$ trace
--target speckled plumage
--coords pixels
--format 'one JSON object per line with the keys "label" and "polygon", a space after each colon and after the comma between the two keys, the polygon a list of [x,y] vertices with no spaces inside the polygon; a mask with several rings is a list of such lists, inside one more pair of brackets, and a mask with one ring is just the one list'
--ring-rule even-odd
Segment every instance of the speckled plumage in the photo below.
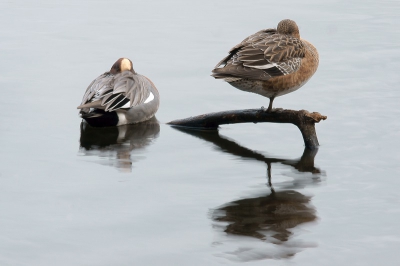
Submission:
{"label": "speckled plumage", "polygon": [[318,66],[319,58],[316,48],[309,42],[301,38],[297,25],[294,21],[286,19],[281,21],[278,25],[277,29],[270,29],[262,30],[248,37],[230,50],[228,55],[218,63],[212,72],[212,76],[218,79],[223,79],[238,89],[259,94],[264,96],[270,98],[270,103],[267,111],[272,111],[272,103],[274,98],[294,91],[304,85],[315,72]]}

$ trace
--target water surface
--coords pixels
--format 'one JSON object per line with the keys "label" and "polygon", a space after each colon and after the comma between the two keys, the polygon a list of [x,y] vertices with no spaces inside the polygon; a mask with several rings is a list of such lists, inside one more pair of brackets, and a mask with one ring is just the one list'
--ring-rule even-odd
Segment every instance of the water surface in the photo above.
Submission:
{"label": "water surface", "polygon": [[[71,1],[1,2],[0,57],[1,115],[0,152],[0,265],[214,265],[246,262],[251,265],[397,265],[400,243],[399,160],[400,162],[399,84],[400,36],[398,21],[399,1],[352,1],[264,2],[201,1],[189,4],[185,1]],[[263,28],[274,27],[283,18],[293,18],[300,27],[301,36],[318,47],[321,60],[317,73],[302,89],[274,100],[274,106],[291,109],[317,111],[329,118],[316,126],[321,146],[316,153],[305,150],[300,132],[292,125],[261,123],[222,126],[219,132],[193,132],[172,128],[165,124],[172,120],[209,112],[267,106],[268,99],[238,90],[210,76],[211,70],[230,48],[247,36]],[[92,129],[82,125],[76,109],[87,86],[95,77],[108,70],[116,59],[123,56],[132,59],[136,71],[151,78],[161,93],[161,105],[155,120],[144,124],[105,129]]]}

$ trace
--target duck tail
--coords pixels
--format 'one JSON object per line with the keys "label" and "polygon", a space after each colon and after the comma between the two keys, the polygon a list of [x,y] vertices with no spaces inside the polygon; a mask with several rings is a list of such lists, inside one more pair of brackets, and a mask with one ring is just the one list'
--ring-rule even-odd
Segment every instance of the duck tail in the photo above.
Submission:
{"label": "duck tail", "polygon": [[229,73],[226,69],[222,68],[217,68],[213,70],[211,76],[215,78],[216,79],[224,79],[226,81],[233,79],[235,80],[239,80],[242,78],[238,77],[237,77]]}
{"label": "duck tail", "polygon": [[115,126],[117,125],[119,120],[118,116],[116,112],[107,112],[101,109],[95,109],[89,112],[80,112],[80,116],[91,126],[96,127],[104,127]]}

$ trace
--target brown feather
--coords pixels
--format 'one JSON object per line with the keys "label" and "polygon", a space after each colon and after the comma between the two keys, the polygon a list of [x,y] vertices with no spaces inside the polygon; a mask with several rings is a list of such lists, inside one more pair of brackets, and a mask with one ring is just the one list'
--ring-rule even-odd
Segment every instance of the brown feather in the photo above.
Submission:
{"label": "brown feather", "polygon": [[270,104],[268,110],[272,110],[272,101],[276,97],[296,90],[306,83],[309,78],[314,74],[318,66],[319,60],[318,53],[314,46],[308,42],[300,38],[298,27],[294,21],[286,19],[279,22],[277,29],[272,29],[262,30],[246,38],[230,50],[228,55],[222,59],[212,71],[212,76],[218,79],[223,79],[238,89],[259,94],[264,96],[270,98]]}

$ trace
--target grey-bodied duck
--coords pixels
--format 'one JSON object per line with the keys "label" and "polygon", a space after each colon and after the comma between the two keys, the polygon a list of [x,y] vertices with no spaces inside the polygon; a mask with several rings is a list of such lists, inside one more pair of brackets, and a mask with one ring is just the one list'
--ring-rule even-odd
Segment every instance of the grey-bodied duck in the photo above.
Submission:
{"label": "grey-bodied duck", "polygon": [[142,122],[148,120],[154,116],[158,109],[160,101],[159,92],[151,80],[146,77],[135,72],[132,65],[132,61],[126,58],[120,58],[114,64],[111,69],[98,77],[88,86],[82,100],[81,105],[77,107],[80,111],[81,116],[90,126],[98,127],[117,126]]}

